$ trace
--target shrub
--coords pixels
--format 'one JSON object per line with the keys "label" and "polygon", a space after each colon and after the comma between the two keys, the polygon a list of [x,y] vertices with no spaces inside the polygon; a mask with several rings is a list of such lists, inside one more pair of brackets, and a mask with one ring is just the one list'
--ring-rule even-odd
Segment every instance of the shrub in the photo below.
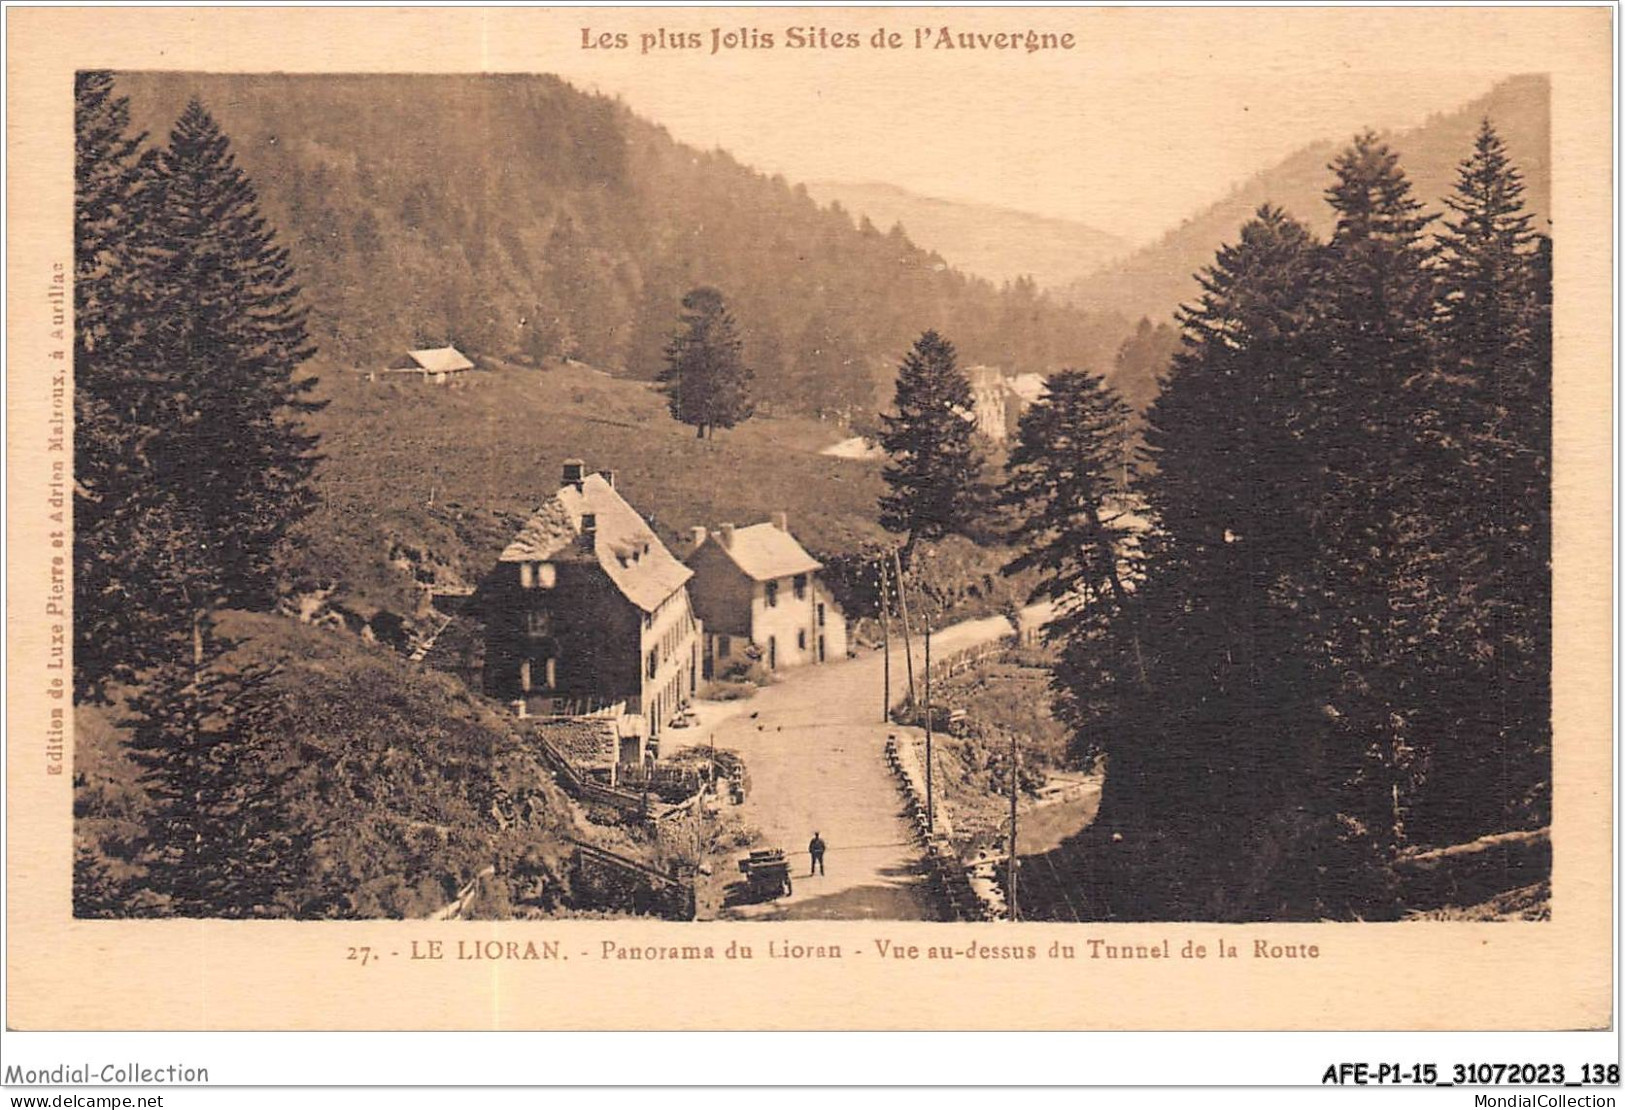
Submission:
{"label": "shrub", "polygon": [[744,700],[755,696],[758,686],[750,682],[719,680],[710,683],[701,689],[700,696],[703,700],[722,701]]}

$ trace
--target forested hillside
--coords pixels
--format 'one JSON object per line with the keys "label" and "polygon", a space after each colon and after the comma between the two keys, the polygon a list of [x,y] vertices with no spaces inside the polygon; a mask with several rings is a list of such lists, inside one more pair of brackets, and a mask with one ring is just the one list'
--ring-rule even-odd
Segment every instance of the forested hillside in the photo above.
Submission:
{"label": "forested hillside", "polygon": [[1028,286],[1003,290],[960,273],[896,229],[883,231],[833,205],[821,208],[801,187],[751,171],[724,153],[691,150],[612,99],[584,94],[548,76],[236,75],[133,73],[118,77],[136,127],[163,136],[193,95],[209,105],[258,191],[266,217],[279,229],[308,296],[311,334],[326,357],[356,365],[372,365],[408,346],[452,342],[473,353],[535,359],[560,354],[644,378],[657,373],[685,292],[702,283],[720,288],[738,321],[763,403],[781,408],[845,414],[879,407],[901,351],[926,327],[950,330],[965,360],[1036,372],[1071,364],[1107,365],[1127,327],[1125,322],[1050,303]]}
{"label": "forested hillside", "polygon": [[[1215,252],[1263,203],[1282,208],[1322,237],[1332,232],[1333,212],[1324,202],[1328,166],[1346,137],[1331,135],[1261,172],[1154,243],[1057,294],[1094,310],[1116,311],[1133,318],[1169,319],[1178,306],[1195,298],[1200,290],[1193,275],[1211,262]],[[1387,138],[1403,157],[1416,196],[1434,212],[1451,187],[1462,151],[1468,148],[1482,119],[1490,117],[1525,177],[1528,209],[1541,231],[1551,215],[1549,85],[1544,76],[1524,76],[1501,82],[1483,97],[1454,112],[1433,116],[1423,126]]]}

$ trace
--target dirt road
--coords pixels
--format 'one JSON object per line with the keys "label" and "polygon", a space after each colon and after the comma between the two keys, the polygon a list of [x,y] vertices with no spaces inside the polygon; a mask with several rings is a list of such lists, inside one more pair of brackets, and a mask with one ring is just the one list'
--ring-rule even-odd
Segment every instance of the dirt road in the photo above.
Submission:
{"label": "dirt road", "polygon": [[[737,713],[682,741],[704,745],[714,733],[716,746],[740,751],[750,769],[751,792],[738,813],[745,823],[761,830],[763,845],[784,848],[792,863],[794,894],[768,903],[727,905],[722,917],[753,919],[928,919],[934,914],[921,888],[916,847],[902,818],[903,800],[883,758],[887,731],[906,732],[882,721],[883,656],[879,651],[863,651],[857,659],[787,671],[782,681],[762,690]],[[1002,616],[954,625],[932,636],[934,658],[1010,632],[1010,625]],[[807,845],[816,829],[827,843],[826,876],[810,876]],[[895,643],[892,654],[893,694],[907,688],[902,644]],[[915,643],[916,667],[920,667],[920,645]]]}

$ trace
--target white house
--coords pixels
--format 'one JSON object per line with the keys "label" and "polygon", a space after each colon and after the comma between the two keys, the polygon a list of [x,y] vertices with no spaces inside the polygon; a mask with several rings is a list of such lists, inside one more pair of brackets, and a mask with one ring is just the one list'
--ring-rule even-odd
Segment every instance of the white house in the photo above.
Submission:
{"label": "white house", "polygon": [[786,514],[776,513],[771,521],[738,528],[726,523],[713,532],[696,527],[693,548],[686,561],[695,575],[688,585],[697,617],[705,627],[705,674],[716,676],[731,662],[756,655],[769,670],[844,658],[847,652],[846,619],[818,574],[822,567],[789,532]]}

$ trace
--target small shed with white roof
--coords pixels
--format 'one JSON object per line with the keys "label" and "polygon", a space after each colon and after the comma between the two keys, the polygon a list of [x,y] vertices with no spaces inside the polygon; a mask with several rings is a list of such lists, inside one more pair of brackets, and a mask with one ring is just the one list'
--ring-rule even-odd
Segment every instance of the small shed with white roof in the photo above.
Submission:
{"label": "small shed with white roof", "polygon": [[460,378],[475,369],[475,364],[453,346],[408,351],[385,369],[391,374],[415,375],[424,381],[442,384]]}

